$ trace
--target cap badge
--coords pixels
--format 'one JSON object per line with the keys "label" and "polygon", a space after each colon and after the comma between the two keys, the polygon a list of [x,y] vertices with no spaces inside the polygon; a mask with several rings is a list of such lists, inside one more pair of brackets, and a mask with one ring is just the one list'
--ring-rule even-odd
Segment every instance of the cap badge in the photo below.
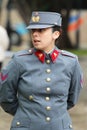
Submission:
{"label": "cap badge", "polygon": [[40,21],[40,17],[38,16],[33,16],[32,19],[33,22],[39,22]]}

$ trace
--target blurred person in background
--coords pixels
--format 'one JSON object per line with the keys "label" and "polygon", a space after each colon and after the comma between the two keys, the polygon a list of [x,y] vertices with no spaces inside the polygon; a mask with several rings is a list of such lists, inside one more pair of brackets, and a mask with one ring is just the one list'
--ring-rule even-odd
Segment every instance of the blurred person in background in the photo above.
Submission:
{"label": "blurred person in background", "polygon": [[82,70],[79,63],[77,56],[67,51],[58,49],[55,44],[61,33],[62,20],[61,15],[61,14],[54,12],[44,12],[38,11],[40,12],[33,12],[31,18],[29,25],[29,26],[26,28],[31,30],[31,35],[32,43],[34,47],[30,49],[20,51],[14,54],[9,64],[2,69],[1,74],[0,85],[1,83],[0,90],[0,102],[1,106],[4,110],[6,112],[14,116],[11,126],[11,130],[72,130],[73,128],[71,119],[68,110],[75,106],[77,103],[82,85]]}
{"label": "blurred person in background", "polygon": [[2,26],[0,26],[0,70],[1,70],[3,63],[5,59],[6,53],[5,55],[7,48],[8,50],[9,44],[9,39],[6,29]]}

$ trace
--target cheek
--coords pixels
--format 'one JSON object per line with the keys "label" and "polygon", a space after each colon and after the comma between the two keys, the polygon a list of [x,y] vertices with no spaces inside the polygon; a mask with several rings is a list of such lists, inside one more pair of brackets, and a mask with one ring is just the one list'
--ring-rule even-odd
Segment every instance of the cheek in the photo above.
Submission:
{"label": "cheek", "polygon": [[43,42],[44,40],[46,44],[47,43],[51,41],[52,41],[52,37],[49,33],[49,36],[48,34],[44,37],[43,38]]}
{"label": "cheek", "polygon": [[51,38],[47,37],[42,40],[42,44],[43,46],[48,45],[51,43]]}

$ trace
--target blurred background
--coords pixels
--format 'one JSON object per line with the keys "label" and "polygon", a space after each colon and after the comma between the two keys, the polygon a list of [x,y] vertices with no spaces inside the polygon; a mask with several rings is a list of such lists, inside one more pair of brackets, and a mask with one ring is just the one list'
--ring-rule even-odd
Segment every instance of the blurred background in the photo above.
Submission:
{"label": "blurred background", "polygon": [[[63,19],[62,26],[63,32],[61,37],[60,37],[58,42],[57,45],[60,49],[65,49],[70,51],[78,55],[80,63],[82,67],[84,76],[84,80],[83,87],[80,98],[76,107],[69,111],[72,117],[72,118],[74,130],[87,130],[87,0],[66,0],[68,1],[62,0],[0,0],[0,25],[2,25],[7,31],[10,41],[10,43],[6,52],[6,56],[4,62],[3,61],[3,66],[7,64],[11,57],[13,53],[19,50],[21,50],[32,47],[29,30],[26,30],[26,27],[29,23],[30,18],[32,11],[52,11],[61,13]],[[10,128],[10,124],[13,117],[4,112],[3,111],[0,107],[0,130],[9,130]]]}

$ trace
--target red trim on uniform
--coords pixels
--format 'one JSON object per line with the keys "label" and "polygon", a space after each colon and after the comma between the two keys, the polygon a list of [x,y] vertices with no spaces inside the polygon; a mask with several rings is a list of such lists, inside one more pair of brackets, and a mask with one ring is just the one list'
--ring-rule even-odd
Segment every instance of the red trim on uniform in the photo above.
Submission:
{"label": "red trim on uniform", "polygon": [[45,54],[40,51],[36,51],[35,54],[42,63],[44,63],[45,59]]}
{"label": "red trim on uniform", "polygon": [[3,81],[7,79],[8,75],[9,74],[4,74],[3,76],[3,73],[0,73],[1,80]]}
{"label": "red trim on uniform", "polygon": [[55,50],[51,53],[53,54],[50,54],[52,60],[54,63],[57,58],[59,54],[58,50]]}
{"label": "red trim on uniform", "polygon": [[[42,63],[44,63],[45,59],[45,54],[41,51],[39,50],[35,52],[35,54]],[[55,49],[50,55],[50,56],[52,60],[52,62],[56,62],[55,61],[57,58],[59,54],[59,51]]]}

